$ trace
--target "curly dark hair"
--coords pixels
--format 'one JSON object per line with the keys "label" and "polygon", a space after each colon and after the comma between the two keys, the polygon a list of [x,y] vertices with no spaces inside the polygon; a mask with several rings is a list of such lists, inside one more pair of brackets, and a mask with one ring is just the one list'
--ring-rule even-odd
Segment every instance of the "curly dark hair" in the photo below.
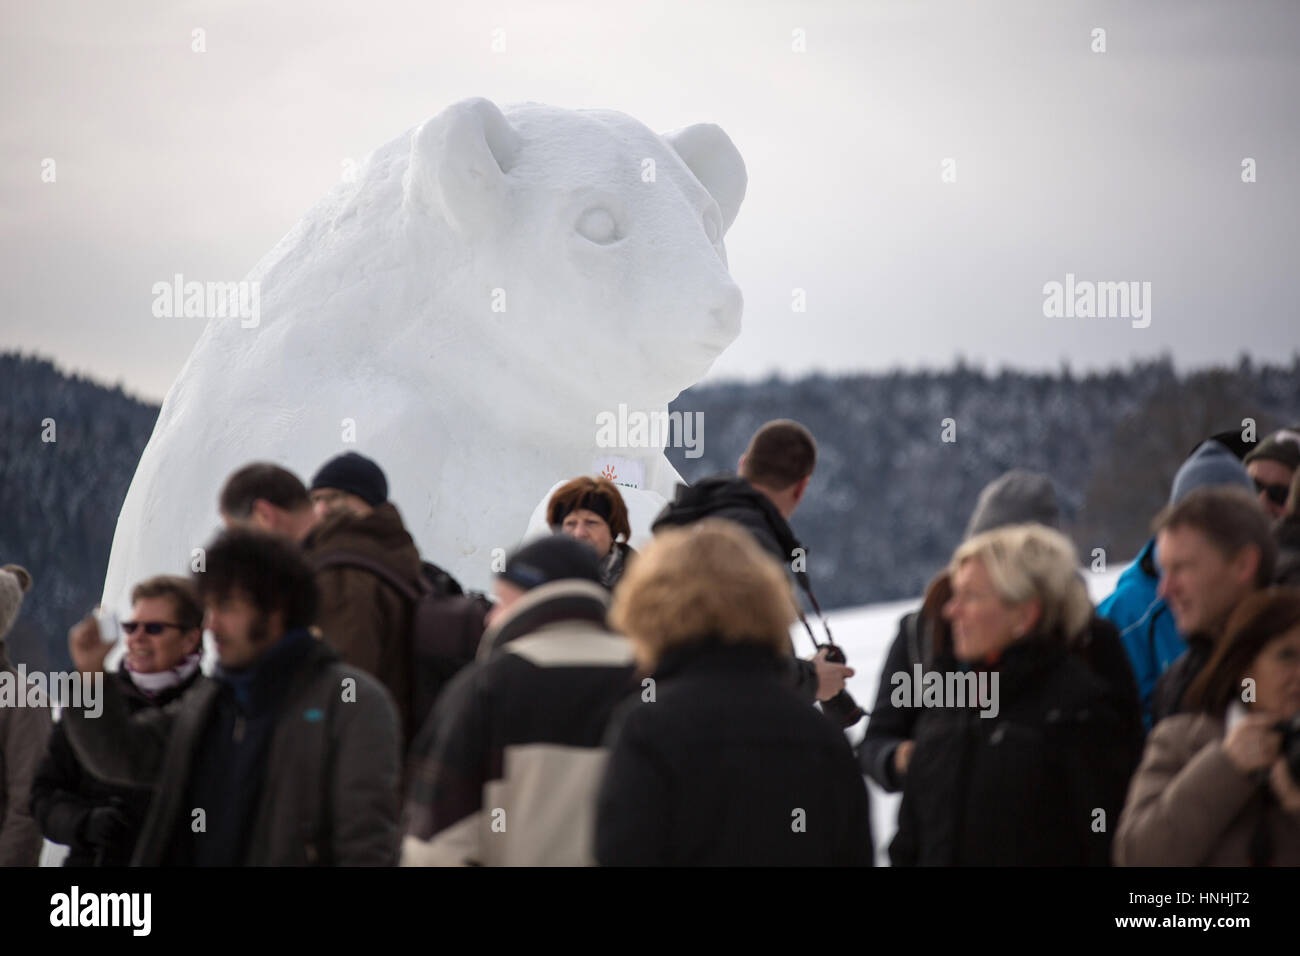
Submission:
{"label": "curly dark hair", "polygon": [[286,539],[253,529],[237,528],[220,533],[205,549],[205,570],[195,572],[193,576],[200,600],[219,599],[238,591],[264,614],[282,612],[284,629],[291,630],[307,627],[314,623],[318,604],[318,593],[312,569],[298,547]]}

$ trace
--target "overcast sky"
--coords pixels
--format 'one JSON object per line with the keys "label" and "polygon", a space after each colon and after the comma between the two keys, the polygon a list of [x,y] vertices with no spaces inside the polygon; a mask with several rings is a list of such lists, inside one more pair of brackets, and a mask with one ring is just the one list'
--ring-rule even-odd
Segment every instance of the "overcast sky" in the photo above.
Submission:
{"label": "overcast sky", "polygon": [[[744,331],[711,372],[711,378],[948,365],[958,353],[991,367],[1056,368],[1067,357],[1076,371],[1169,352],[1183,368],[1251,356],[1289,360],[1299,344],[1295,278],[1300,229],[1300,3],[1248,0],[1087,3],[826,0],[822,2],[500,2],[47,0],[3,5],[0,137],[0,347],[34,351],[153,400],[162,398],[201,330],[201,320],[153,318],[151,285],[178,272],[198,280],[238,280],[336,182],[344,166],[466,96],[624,111],[659,132],[703,121],[723,126],[748,163],[749,193],[726,240],[732,272],[745,295]],[[1045,318],[1043,286],[1073,273],[1078,280],[1151,282],[1149,327],[1120,318]],[[1255,159],[1257,182],[1242,183],[1242,159]],[[794,288],[806,289],[807,312],[791,311]],[[43,160],[55,160],[55,182],[42,182]],[[955,160],[956,182],[941,180],[946,158]],[[1105,52],[1093,52],[1095,27],[1105,29]],[[495,29],[505,30],[505,52],[491,50]],[[192,51],[194,29],[203,29],[206,52]],[[792,50],[795,29],[806,36],[806,53]]]}

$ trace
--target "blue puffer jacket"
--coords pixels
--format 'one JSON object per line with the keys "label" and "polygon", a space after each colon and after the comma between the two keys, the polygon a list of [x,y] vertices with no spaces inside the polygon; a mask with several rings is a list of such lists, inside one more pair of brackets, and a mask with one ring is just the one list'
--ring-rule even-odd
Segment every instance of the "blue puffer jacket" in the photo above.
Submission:
{"label": "blue puffer jacket", "polygon": [[1141,701],[1144,724],[1150,730],[1152,694],[1157,680],[1186,649],[1186,642],[1177,629],[1172,615],[1163,600],[1157,597],[1159,574],[1156,563],[1155,540],[1151,538],[1133,562],[1120,575],[1116,588],[1098,607],[1098,615],[1111,621],[1119,631],[1134,671]]}

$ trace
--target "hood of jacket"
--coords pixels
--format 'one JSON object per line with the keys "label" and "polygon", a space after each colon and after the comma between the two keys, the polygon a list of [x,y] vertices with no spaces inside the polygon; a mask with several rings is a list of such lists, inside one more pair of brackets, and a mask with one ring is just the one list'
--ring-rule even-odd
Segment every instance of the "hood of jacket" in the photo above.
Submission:
{"label": "hood of jacket", "polygon": [[788,523],[770,499],[746,480],[726,472],[702,479],[691,485],[679,485],[673,501],[668,504],[652,524],[652,532],[664,527],[689,525],[706,517],[723,517],[737,522],[748,528],[782,564],[789,564],[793,551],[801,546]]}
{"label": "hood of jacket", "polygon": [[529,590],[497,619],[483,634],[479,647],[478,657],[482,660],[507,643],[538,631],[548,626],[571,621],[582,621],[605,628],[610,598],[609,592],[597,582],[574,579],[564,579],[543,584]]}
{"label": "hood of jacket", "polygon": [[1159,570],[1156,565],[1155,546],[1155,538],[1150,538],[1132,562],[1121,573],[1116,582],[1116,590],[1124,586],[1139,583],[1144,587],[1154,588],[1159,579]]}

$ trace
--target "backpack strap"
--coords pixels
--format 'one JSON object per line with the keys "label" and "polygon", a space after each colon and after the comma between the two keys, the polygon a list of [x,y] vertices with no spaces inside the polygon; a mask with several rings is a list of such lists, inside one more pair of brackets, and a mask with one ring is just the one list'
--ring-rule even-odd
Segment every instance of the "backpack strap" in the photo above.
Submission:
{"label": "backpack strap", "polygon": [[317,571],[332,567],[357,567],[368,571],[388,584],[413,604],[418,603],[426,594],[431,593],[432,587],[422,575],[418,580],[418,586],[412,586],[410,582],[400,576],[387,565],[370,555],[358,551],[341,550],[312,555],[310,559],[313,568]]}

